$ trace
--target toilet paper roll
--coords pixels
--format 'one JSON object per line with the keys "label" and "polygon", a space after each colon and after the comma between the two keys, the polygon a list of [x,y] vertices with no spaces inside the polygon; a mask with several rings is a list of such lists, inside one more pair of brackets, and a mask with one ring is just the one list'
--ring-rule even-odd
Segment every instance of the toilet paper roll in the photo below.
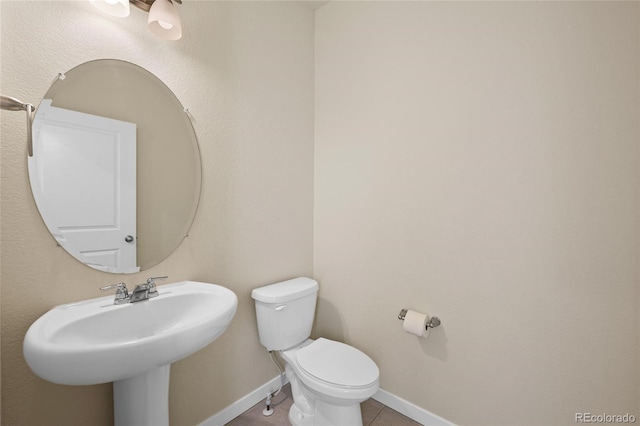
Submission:
{"label": "toilet paper roll", "polygon": [[403,329],[405,332],[413,334],[422,337],[427,337],[428,333],[427,324],[429,320],[429,316],[421,313],[410,310],[408,310],[405,316],[403,323]]}

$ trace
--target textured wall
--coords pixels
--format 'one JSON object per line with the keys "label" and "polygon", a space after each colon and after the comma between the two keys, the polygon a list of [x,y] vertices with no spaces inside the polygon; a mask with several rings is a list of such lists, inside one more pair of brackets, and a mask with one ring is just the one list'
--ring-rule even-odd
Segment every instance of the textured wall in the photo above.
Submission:
{"label": "textured wall", "polygon": [[[381,387],[459,424],[574,424],[575,412],[639,415],[638,299],[640,56],[640,15],[638,2],[333,2],[316,11],[316,100],[314,272],[321,285],[317,333],[344,339],[367,352],[381,367]],[[425,342],[403,332],[396,316],[402,306],[439,315],[443,323]]]}
{"label": "textured wall", "polygon": [[169,259],[143,273],[123,277],[94,271],[71,258],[48,234],[32,199],[27,178],[24,115],[2,111],[1,201],[2,409],[2,425],[107,425],[112,423],[111,385],[77,387],[54,385],[35,377],[22,358],[22,340],[29,325],[54,305],[100,296],[98,287],[125,279],[128,284],[137,284],[152,275],[169,275],[171,281],[189,279],[222,284],[234,290],[239,298],[238,312],[228,332],[201,352],[173,365],[170,392],[171,424],[188,425],[200,422],[273,377],[277,373],[257,338],[251,288],[279,280],[312,273],[313,87],[313,10],[308,4],[287,2],[214,2],[190,1],[179,7],[184,24],[184,37],[178,43],[156,40],[146,28],[146,14],[134,8],[126,20],[103,16],[87,2],[0,2],[1,23],[1,92],[37,104],[58,72],[63,72],[83,62],[100,58],[124,59],[144,67],[164,81],[193,114],[203,160],[203,187],[201,204],[189,236]]}

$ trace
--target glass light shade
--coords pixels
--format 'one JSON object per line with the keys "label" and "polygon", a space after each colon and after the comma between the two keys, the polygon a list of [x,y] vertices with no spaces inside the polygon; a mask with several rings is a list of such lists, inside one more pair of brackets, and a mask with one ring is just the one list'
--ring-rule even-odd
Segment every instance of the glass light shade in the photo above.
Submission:
{"label": "glass light shade", "polygon": [[176,40],[180,39],[182,35],[181,22],[176,7],[168,0],[155,0],[149,11],[148,24],[150,31],[159,38],[169,40]]}
{"label": "glass light shade", "polygon": [[90,3],[95,7],[103,12],[113,16],[120,17],[127,17],[130,13],[130,9],[129,0],[91,0]]}

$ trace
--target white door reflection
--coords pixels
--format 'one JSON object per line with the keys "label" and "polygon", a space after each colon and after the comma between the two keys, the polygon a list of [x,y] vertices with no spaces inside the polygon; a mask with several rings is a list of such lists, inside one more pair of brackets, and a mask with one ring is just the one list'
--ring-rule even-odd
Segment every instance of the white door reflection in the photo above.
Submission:
{"label": "white door reflection", "polygon": [[33,128],[34,155],[28,159],[30,177],[35,200],[50,231],[61,245],[79,260],[99,270],[123,273],[139,271],[136,260],[136,124],[51,106],[51,99],[44,99],[38,108]]}

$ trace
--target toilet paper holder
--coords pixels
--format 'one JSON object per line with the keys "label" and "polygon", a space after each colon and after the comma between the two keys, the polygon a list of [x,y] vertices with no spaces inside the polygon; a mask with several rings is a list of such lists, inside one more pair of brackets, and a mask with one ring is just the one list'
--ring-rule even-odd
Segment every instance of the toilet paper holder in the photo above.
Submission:
{"label": "toilet paper holder", "polygon": [[[426,325],[426,329],[438,327],[441,323],[441,321],[438,317],[434,316],[429,318],[429,320]],[[400,320],[404,320],[407,312],[409,310],[403,308],[398,315],[398,319]]]}

